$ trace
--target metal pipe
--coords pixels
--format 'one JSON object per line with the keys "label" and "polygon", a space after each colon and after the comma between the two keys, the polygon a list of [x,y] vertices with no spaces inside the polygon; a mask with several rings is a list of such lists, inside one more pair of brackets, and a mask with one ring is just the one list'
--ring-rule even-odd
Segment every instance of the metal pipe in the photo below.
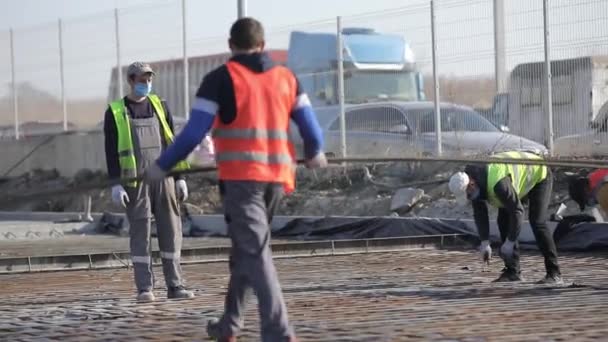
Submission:
{"label": "metal pipe", "polygon": [[344,65],[343,46],[342,25],[341,18],[339,15],[337,18],[337,44],[336,42],[337,50],[337,74],[338,94],[339,110],[340,126],[341,140],[340,144],[341,156],[346,159],[347,153],[346,144],[345,111],[345,102],[344,79]]}
{"label": "metal pipe", "polygon": [[247,0],[237,0],[237,15],[239,19],[247,16]]}
{"label": "metal pipe", "polygon": [[14,120],[14,131],[15,139],[18,140],[19,138],[19,121],[18,98],[18,92],[16,80],[16,74],[14,40],[14,33],[13,29],[10,29],[10,47],[11,69],[11,73],[12,95],[13,104]]}
{"label": "metal pipe", "polygon": [[543,0],[543,19],[544,41],[545,77],[547,92],[546,100],[545,102],[547,119],[546,136],[547,147],[551,156],[553,156],[554,150],[553,112],[552,89],[552,73],[550,61],[550,52],[549,31],[548,27],[549,23],[548,18],[548,0]]}
{"label": "metal pipe", "polygon": [[182,34],[183,48],[184,86],[184,104],[185,118],[188,119],[190,110],[190,98],[189,75],[189,67],[187,49],[187,27],[186,0],[182,0]]}
{"label": "metal pipe", "polygon": [[115,7],[115,31],[116,47],[117,69],[117,77],[118,97],[121,98],[123,97],[123,79],[121,62],[120,45],[120,38],[119,15],[119,9]]}
{"label": "metal pipe", "polygon": [[430,0],[431,23],[432,53],[432,68],[434,84],[434,100],[435,122],[436,144],[436,155],[441,157],[442,153],[441,121],[440,102],[439,98],[440,94],[440,88],[437,70],[436,38],[435,21],[435,4],[434,0]]}
{"label": "metal pipe", "polygon": [[58,38],[59,48],[60,70],[60,77],[61,97],[62,101],[63,123],[63,130],[66,131],[68,130],[68,121],[67,106],[67,102],[65,90],[65,85],[64,62],[63,39],[63,32],[62,21],[60,18],[58,21]]}

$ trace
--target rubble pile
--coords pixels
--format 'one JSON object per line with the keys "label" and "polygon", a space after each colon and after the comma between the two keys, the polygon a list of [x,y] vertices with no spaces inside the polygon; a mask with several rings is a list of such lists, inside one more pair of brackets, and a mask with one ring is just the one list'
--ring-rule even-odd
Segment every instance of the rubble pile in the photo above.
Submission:
{"label": "rubble pile", "polygon": [[[472,218],[472,210],[470,206],[456,204],[444,181],[459,167],[437,163],[423,167],[404,163],[396,164],[357,165],[316,170],[299,169],[297,177],[297,190],[282,202],[278,215],[327,216],[389,216],[455,218]],[[82,170],[76,177],[69,179],[60,176],[54,171],[34,171],[0,182],[0,194],[14,194],[63,188],[104,181],[106,176],[101,172]],[[222,214],[222,205],[217,185],[216,174],[210,173],[189,175],[186,177],[190,190],[190,196],[185,206],[190,214]],[[78,212],[84,210],[85,194],[70,196],[60,196],[24,203],[11,203],[0,206],[1,211],[39,211]],[[572,212],[577,207],[567,200],[567,185],[565,171],[578,171],[555,169],[554,191],[551,212],[563,201]],[[112,203],[109,189],[101,189],[86,193],[92,197],[92,212],[118,212],[122,209]],[[418,184],[422,181],[437,181],[433,184]]]}

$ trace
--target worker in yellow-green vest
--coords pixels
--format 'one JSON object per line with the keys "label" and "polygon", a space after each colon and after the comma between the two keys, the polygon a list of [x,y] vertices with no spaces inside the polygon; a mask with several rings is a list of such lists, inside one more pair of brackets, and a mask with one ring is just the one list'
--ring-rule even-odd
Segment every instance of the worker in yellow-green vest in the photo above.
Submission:
{"label": "worker in yellow-green vest", "polygon": [[[543,165],[506,164],[493,163],[485,165],[468,165],[463,172],[458,172],[452,176],[449,182],[449,188],[456,198],[462,202],[472,201],[475,222],[481,242],[480,251],[484,258],[489,258],[491,251],[489,239],[489,225],[488,204],[498,208],[497,224],[500,232],[502,243],[500,254],[504,261],[505,267],[496,282],[515,281],[522,280],[520,269],[518,240],[523,222],[524,209],[522,203],[527,198],[529,202],[529,221],[538,246],[545,260],[546,276],[537,283],[557,285],[563,283],[557,257],[556,245],[547,226],[548,208],[551,197],[553,180],[550,169]],[[528,159],[543,159],[536,154],[528,152],[511,151],[494,154],[491,158]]]}
{"label": "worker in yellow-green vest", "polygon": [[[177,197],[182,201],[187,200],[188,190],[185,180],[181,177],[169,178],[156,182],[133,182],[122,185],[117,185],[112,188],[112,198],[113,202],[126,208],[126,214],[129,222],[130,250],[134,271],[135,284],[137,288],[137,300],[142,301],[154,301],[154,280],[150,250],[151,226],[152,214],[156,222],[158,240],[168,298],[193,298],[193,293],[185,288],[181,275],[180,258],[182,242],[182,227]],[[142,175],[145,168],[156,160],[164,149],[174,141],[173,120],[165,102],[156,95],[151,93],[152,79],[155,74],[150,65],[140,62],[135,62],[128,67],[127,76],[130,92],[127,96],[111,103],[105,114],[104,124],[105,146],[107,168],[110,179],[125,178],[132,178]],[[181,170],[189,168],[187,162],[181,161],[173,170]]]}

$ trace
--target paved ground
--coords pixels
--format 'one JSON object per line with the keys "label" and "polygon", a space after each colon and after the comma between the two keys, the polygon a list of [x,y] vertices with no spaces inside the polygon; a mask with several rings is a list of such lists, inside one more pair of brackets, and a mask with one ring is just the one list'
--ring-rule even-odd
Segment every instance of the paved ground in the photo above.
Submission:
{"label": "paved ground", "polygon": [[[475,254],[460,251],[412,250],[402,252],[365,254],[342,256],[281,259],[276,261],[284,288],[290,316],[302,341],[553,341],[606,340],[608,336],[608,269],[606,261],[608,254],[568,254],[561,258],[566,280],[576,284],[557,288],[537,286],[531,283],[544,275],[541,258],[536,255],[525,254],[523,265],[528,282],[517,284],[491,284],[501,265],[495,260],[489,273],[482,273]],[[224,262],[183,266],[190,286],[198,297],[189,301],[168,301],[160,280],[157,303],[139,305],[134,301],[131,272],[127,269],[0,275],[0,341],[91,341],[95,340],[116,341],[156,340],[161,341],[205,341],[204,321],[220,313],[227,279],[227,266]],[[241,341],[258,341],[258,321],[254,299],[248,309],[246,325]]]}

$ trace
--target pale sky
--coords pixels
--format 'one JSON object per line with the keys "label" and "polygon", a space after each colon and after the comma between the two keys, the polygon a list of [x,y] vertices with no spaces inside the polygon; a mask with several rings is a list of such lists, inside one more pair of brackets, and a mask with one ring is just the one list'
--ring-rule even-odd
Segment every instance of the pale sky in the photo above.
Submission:
{"label": "pale sky", "polygon": [[[16,80],[33,82],[37,87],[54,94],[59,94],[59,75],[58,18],[63,18],[63,32],[66,92],[69,98],[107,97],[110,72],[116,62],[114,8],[120,8],[121,58],[124,65],[134,60],[151,61],[182,57],[181,0],[0,0],[0,83],[6,85],[11,79],[9,28],[14,28]],[[335,31],[335,17],[341,14],[345,26],[368,26],[380,31],[402,34],[411,44],[421,69],[428,73],[431,69],[431,40],[429,0],[308,0],[304,1],[274,0],[248,0],[248,15],[258,18],[266,27],[268,48],[287,48],[289,33],[292,29]],[[436,0],[438,71],[443,75],[477,77],[494,72],[492,0]],[[551,41],[553,58],[564,58],[590,54],[608,54],[608,0],[551,0]],[[506,0],[506,60],[508,69],[519,63],[543,60],[542,0]],[[236,18],[236,1],[187,0],[188,48],[190,55],[201,55],[227,51],[226,42],[229,26]],[[0,96],[7,94],[7,87],[0,88]]]}

